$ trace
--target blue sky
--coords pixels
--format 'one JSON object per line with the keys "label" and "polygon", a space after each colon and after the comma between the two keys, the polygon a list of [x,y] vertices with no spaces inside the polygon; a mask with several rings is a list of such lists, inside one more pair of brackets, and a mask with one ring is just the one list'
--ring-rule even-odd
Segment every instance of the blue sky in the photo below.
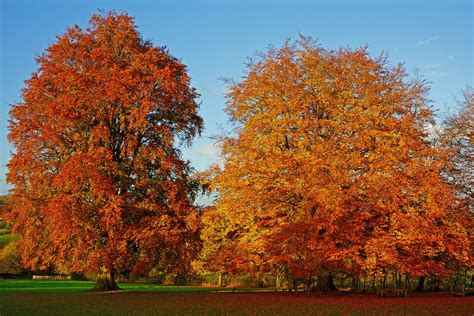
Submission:
{"label": "blue sky", "polygon": [[225,85],[217,78],[224,77],[239,80],[244,73],[244,62],[258,50],[264,50],[271,44],[279,46],[289,37],[295,38],[300,33],[311,36],[327,49],[334,49],[343,46],[357,47],[367,44],[371,53],[376,56],[383,51],[387,53],[391,64],[404,62],[410,74],[417,72],[430,82],[431,90],[430,97],[440,116],[453,109],[455,96],[459,96],[460,90],[473,83],[473,1],[130,1],[50,1],[0,0],[0,194],[6,194],[9,188],[5,181],[6,165],[12,150],[6,139],[9,105],[20,101],[20,92],[24,82],[36,68],[34,58],[55,41],[55,36],[63,33],[67,27],[75,24],[86,26],[90,15],[101,9],[128,13],[136,18],[136,22],[144,38],[152,40],[155,45],[167,46],[172,54],[181,59],[187,65],[194,85],[201,94],[201,105],[200,114],[204,118],[206,130],[201,138],[197,139],[193,147],[184,151],[185,157],[191,160],[196,169],[202,170],[217,159],[217,152],[208,136],[216,135],[226,125],[227,119],[223,111]]}

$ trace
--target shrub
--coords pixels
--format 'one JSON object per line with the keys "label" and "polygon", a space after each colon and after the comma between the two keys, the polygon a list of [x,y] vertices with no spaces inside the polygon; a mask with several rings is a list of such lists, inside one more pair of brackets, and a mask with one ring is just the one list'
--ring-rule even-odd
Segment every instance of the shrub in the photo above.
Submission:
{"label": "shrub", "polygon": [[22,273],[21,261],[21,257],[17,249],[18,245],[18,241],[13,241],[8,243],[4,248],[0,250],[0,274],[12,274],[14,275]]}

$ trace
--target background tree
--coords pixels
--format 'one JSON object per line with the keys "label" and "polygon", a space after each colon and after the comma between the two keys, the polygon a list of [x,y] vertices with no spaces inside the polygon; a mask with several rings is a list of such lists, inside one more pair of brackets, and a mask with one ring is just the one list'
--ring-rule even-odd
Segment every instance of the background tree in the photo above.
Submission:
{"label": "background tree", "polygon": [[5,274],[14,275],[22,273],[21,261],[21,257],[18,251],[18,241],[10,241],[6,246],[2,248],[0,246],[0,275]]}
{"label": "background tree", "polygon": [[11,194],[11,217],[15,231],[21,234],[20,250],[24,266],[31,269],[60,264],[74,272],[85,271],[99,271],[95,290],[117,289],[113,274],[118,271],[146,271],[157,265],[169,272],[187,270],[194,253],[198,250],[198,215],[192,203],[198,185],[189,178],[191,169],[188,163],[182,160],[177,144],[189,144],[202,128],[202,120],[197,113],[197,92],[192,88],[184,65],[169,54],[165,48],[154,47],[150,42],[142,40],[131,16],[113,13],[93,15],[88,28],[84,30],[76,25],[69,29],[37,59],[38,69],[31,77],[22,91],[22,101],[12,106],[10,113],[9,138],[16,150],[8,164],[9,172],[6,179],[14,185]]}
{"label": "background tree", "polygon": [[1,221],[4,215],[2,214],[6,213],[7,204],[7,200],[8,198],[5,194],[4,196],[0,196],[0,219]]}
{"label": "background tree", "polygon": [[451,164],[447,170],[447,180],[453,184],[458,190],[460,199],[464,201],[465,205],[474,205],[473,191],[474,185],[474,99],[474,88],[468,87],[463,93],[463,98],[459,103],[459,112],[448,117],[442,126],[440,138],[441,145],[449,148],[450,152],[449,160]]}
{"label": "background tree", "polygon": [[[471,243],[470,252],[473,259],[474,242],[472,236],[474,227],[473,225],[472,216],[474,209],[474,195],[473,191],[474,185],[474,88],[468,87],[462,92],[462,98],[458,103],[458,111],[447,118],[440,127],[439,133],[437,141],[439,146],[444,147],[448,152],[448,163],[443,173],[445,180],[454,186],[458,212],[460,217],[464,219],[464,225],[468,231]],[[472,267],[472,262],[467,267],[458,265],[456,262],[452,262],[453,269],[461,270],[463,268],[467,268]]]}
{"label": "background tree", "polygon": [[384,57],[371,58],[365,48],[327,51],[313,43],[310,39],[303,37],[293,44],[288,42],[280,49],[272,48],[249,66],[246,77],[239,83],[231,83],[228,95],[227,112],[235,126],[233,136],[222,138],[223,168],[213,173],[211,183],[220,195],[210,218],[221,218],[213,223],[227,222],[231,225],[204,238],[205,250],[209,241],[229,241],[234,254],[249,254],[247,267],[252,267],[251,262],[265,262],[268,266],[282,268],[295,278],[307,278],[313,275],[328,276],[335,271],[345,271],[354,275],[387,273],[392,270],[408,273],[441,273],[445,268],[440,258],[448,256],[465,263],[468,258],[468,239],[462,223],[451,210],[453,206],[450,188],[442,180],[439,174],[445,165],[445,152],[431,147],[425,140],[425,126],[434,119],[425,96],[427,89],[422,81],[408,79],[402,66],[390,67]]}

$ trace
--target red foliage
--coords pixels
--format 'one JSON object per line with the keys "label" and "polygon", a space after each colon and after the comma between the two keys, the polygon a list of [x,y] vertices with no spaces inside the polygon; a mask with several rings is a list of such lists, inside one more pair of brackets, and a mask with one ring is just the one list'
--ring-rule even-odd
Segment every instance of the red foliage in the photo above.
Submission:
{"label": "red foliage", "polygon": [[8,181],[13,184],[11,199],[12,218],[15,231],[22,235],[21,250],[25,267],[34,269],[61,264],[71,271],[97,270],[101,265],[113,270],[131,269],[137,262],[146,261],[148,266],[160,264],[163,269],[183,270],[188,268],[192,255],[197,249],[197,215],[191,201],[196,187],[189,178],[190,168],[175,145],[178,140],[189,144],[202,128],[202,119],[197,115],[196,91],[192,88],[184,65],[165,50],[142,40],[131,17],[112,13],[104,15],[93,15],[88,28],[83,30],[77,26],[70,28],[37,59],[39,67],[27,82],[22,92],[23,100],[12,107],[9,138],[16,150],[8,164]]}

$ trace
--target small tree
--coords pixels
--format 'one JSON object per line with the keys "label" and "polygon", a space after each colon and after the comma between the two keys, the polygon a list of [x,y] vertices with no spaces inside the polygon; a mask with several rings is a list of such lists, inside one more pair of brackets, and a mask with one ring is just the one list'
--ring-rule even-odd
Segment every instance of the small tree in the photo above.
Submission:
{"label": "small tree", "polygon": [[10,207],[14,229],[22,238],[20,248],[24,266],[28,268],[43,268],[58,263],[72,271],[95,271],[99,273],[95,290],[117,290],[114,278],[116,271],[145,271],[157,265],[168,272],[185,271],[198,248],[198,216],[192,203],[196,192],[197,184],[190,180],[191,167],[183,160],[176,143],[189,144],[202,128],[202,119],[197,115],[196,92],[192,87],[184,65],[165,50],[141,39],[132,18],[125,14],[108,13],[104,15],[93,15],[88,28],[84,30],[77,26],[70,28],[37,59],[39,68],[26,83],[20,103],[13,105],[10,112],[9,139],[16,149],[8,165],[8,181],[13,184]]}
{"label": "small tree", "polygon": [[9,274],[13,275],[22,273],[21,258],[20,254],[18,251],[18,241],[10,241],[6,246],[0,249],[0,274]]}

